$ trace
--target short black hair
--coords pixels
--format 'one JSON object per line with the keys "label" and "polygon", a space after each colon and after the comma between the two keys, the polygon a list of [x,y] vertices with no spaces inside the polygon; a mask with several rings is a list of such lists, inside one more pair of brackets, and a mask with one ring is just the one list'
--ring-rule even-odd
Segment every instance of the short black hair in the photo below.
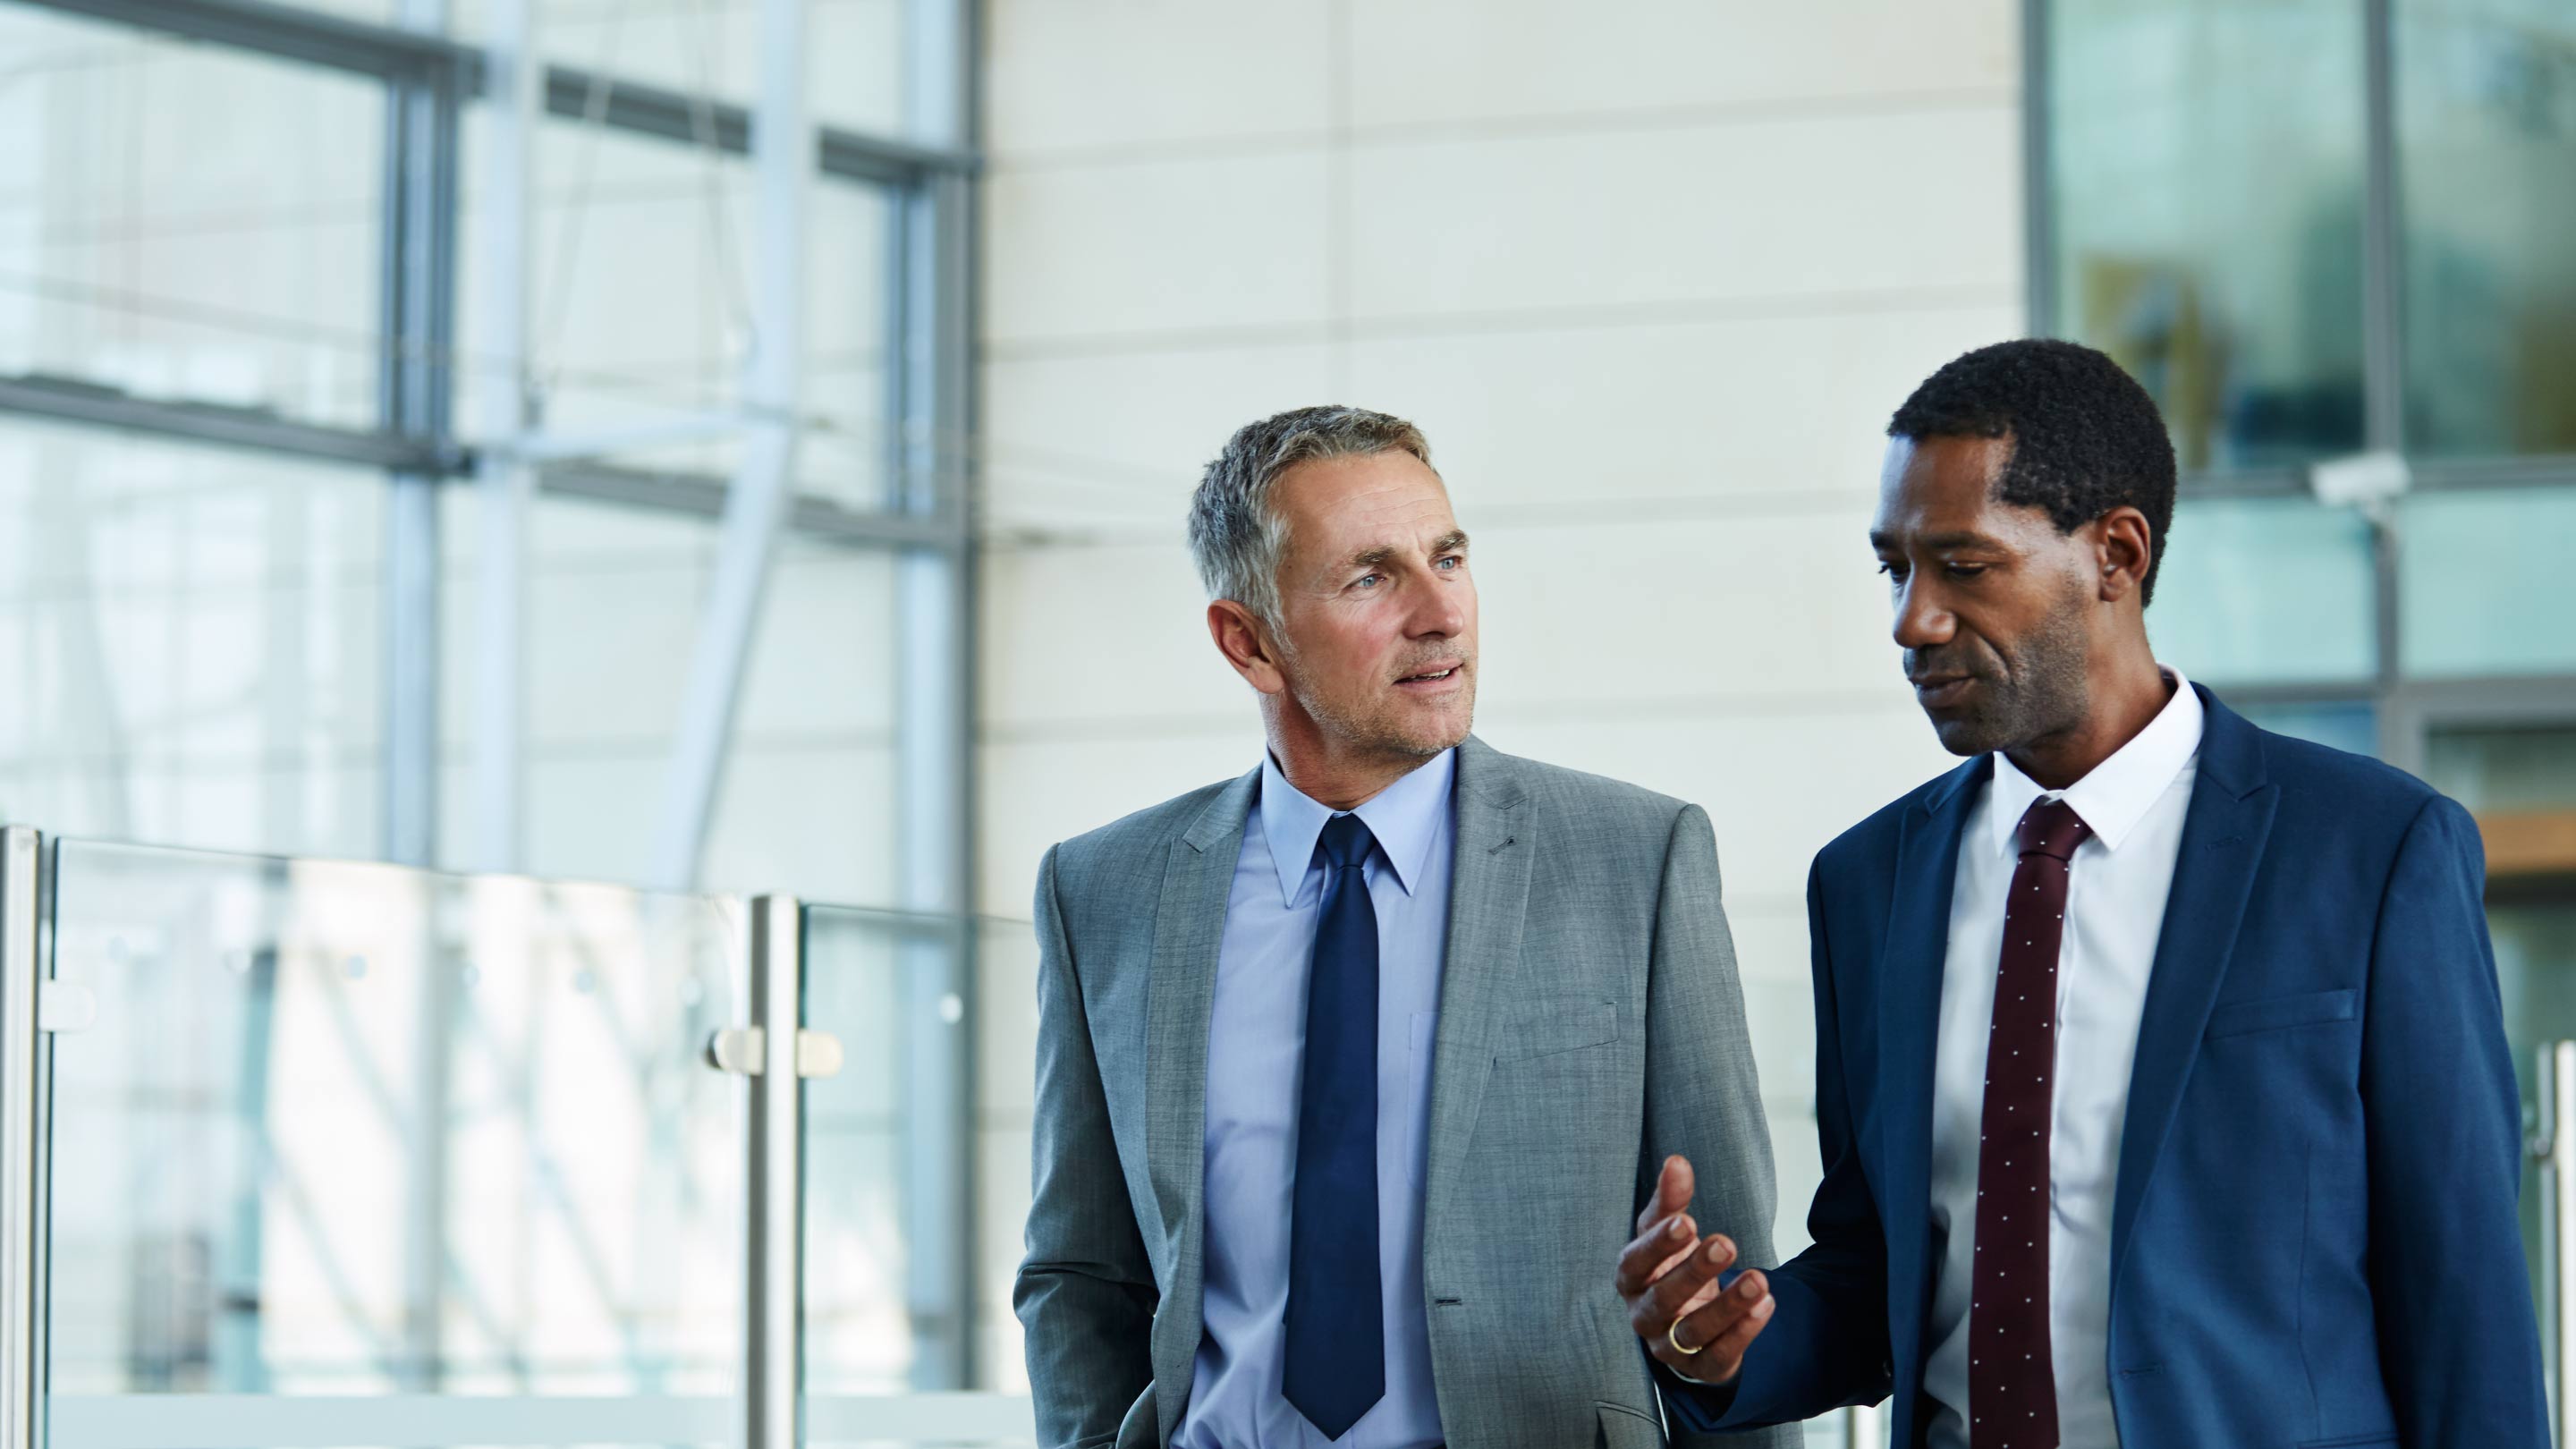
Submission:
{"label": "short black hair", "polygon": [[2122,506],[2137,507],[2151,525],[2150,560],[2142,588],[2142,607],[2151,601],[2175,505],[2177,470],[2174,448],[2159,411],[2145,389],[2106,354],[2069,341],[2031,338],[1990,345],[1955,358],[1922,383],[1894,414],[1887,434],[1919,442],[1929,437],[2011,438],[2012,446],[1994,495],[2004,503],[2043,509],[2062,533],[2070,533]]}

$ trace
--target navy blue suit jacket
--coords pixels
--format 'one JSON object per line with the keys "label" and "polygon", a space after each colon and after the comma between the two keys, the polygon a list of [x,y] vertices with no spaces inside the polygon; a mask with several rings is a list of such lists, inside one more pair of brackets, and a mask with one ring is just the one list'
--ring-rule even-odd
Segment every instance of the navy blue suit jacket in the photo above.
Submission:
{"label": "navy blue suit jacket", "polygon": [[[2483,914],[2483,847],[2467,812],[2410,776],[2372,761],[2258,729],[2203,692],[2207,723],[2136,1051],[2114,1200],[2108,1375],[2123,1449],[2403,1446],[2407,1449],[2547,1449],[2539,1341],[2519,1233],[2520,1113]],[[1771,1274],[1777,1310],[1733,1386],[1713,1392],[1666,1380],[1678,1430],[1782,1423],[1892,1396],[1893,1444],[1919,1446],[1928,1426],[1921,1376],[1939,1247],[1928,1211],[1935,1044],[1958,840],[1992,762],[1982,756],[1888,806],[1819,852],[1808,888],[1818,1042],[1816,1107],[1825,1173],[1808,1221],[1813,1246]]]}

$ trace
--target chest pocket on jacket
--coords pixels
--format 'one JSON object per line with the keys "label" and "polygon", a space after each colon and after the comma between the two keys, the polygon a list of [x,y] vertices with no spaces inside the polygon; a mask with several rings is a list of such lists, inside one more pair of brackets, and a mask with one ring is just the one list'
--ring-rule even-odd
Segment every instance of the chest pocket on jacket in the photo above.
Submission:
{"label": "chest pocket on jacket", "polygon": [[2311,994],[2219,1004],[2213,1010],[2203,1037],[2208,1040],[2353,1020],[2357,1013],[2358,991],[2352,988]]}
{"label": "chest pocket on jacket", "polygon": [[1615,1042],[1619,1036],[1617,1004],[1605,999],[1563,999],[1526,1004],[1511,1016],[1494,1055],[1498,1061],[1516,1061]]}

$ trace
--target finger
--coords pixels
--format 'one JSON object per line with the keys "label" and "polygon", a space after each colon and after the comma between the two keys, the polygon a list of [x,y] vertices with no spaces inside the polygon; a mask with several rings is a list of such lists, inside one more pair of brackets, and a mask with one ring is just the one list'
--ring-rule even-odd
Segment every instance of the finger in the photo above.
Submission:
{"label": "finger", "polygon": [[[1747,1274],[1717,1303],[1682,1322],[1677,1331],[1682,1342],[1704,1348],[1692,1357],[1700,1366],[1693,1376],[1712,1382],[1727,1382],[1740,1369],[1742,1358],[1776,1312],[1777,1302],[1756,1274]],[[1754,1290],[1750,1295],[1744,1291],[1749,1284]]]}
{"label": "finger", "polygon": [[1635,1229],[1641,1235],[1648,1233],[1656,1222],[1673,1216],[1687,1207],[1693,1187],[1692,1173],[1686,1158],[1675,1155],[1666,1158],[1659,1170],[1654,1191],[1636,1219]]}
{"label": "finger", "polygon": [[1640,1234],[1626,1246],[1620,1257],[1615,1286],[1623,1299],[1634,1298],[1663,1275],[1674,1261],[1690,1251],[1695,1241],[1693,1225],[1687,1216],[1673,1216],[1642,1228]]}
{"label": "finger", "polygon": [[1700,1240],[1685,1260],[1657,1278],[1632,1317],[1643,1317],[1639,1332],[1645,1336],[1661,1335],[1703,1291],[1713,1286],[1719,1274],[1736,1259],[1734,1245],[1721,1235]]}
{"label": "finger", "polygon": [[1768,1297],[1767,1289],[1750,1293],[1731,1291],[1713,1295],[1705,1305],[1683,1317],[1667,1320],[1665,1329],[1652,1341],[1662,1349],[1656,1356],[1693,1376],[1707,1381],[1722,1366],[1711,1359],[1710,1346],[1723,1340],[1756,1305]]}

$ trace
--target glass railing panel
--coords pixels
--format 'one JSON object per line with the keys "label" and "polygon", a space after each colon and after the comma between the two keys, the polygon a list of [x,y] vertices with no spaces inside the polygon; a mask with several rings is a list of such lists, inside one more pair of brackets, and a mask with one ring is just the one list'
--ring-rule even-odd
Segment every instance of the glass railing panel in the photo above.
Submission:
{"label": "glass railing panel", "polygon": [[963,1097],[964,996],[956,987],[964,925],[954,918],[809,905],[803,934],[803,1021],[842,1044],[841,1070],[806,1082],[803,1113],[805,1151],[804,1384],[812,1395],[869,1395],[962,1388],[958,1254],[968,1218],[962,1198],[967,1141],[959,1126]]}
{"label": "glass railing panel", "polygon": [[[64,841],[55,848],[52,966],[65,1031],[53,1038],[46,1326],[53,1446],[157,1443],[155,1425],[198,1436],[361,1444],[617,1442],[716,1442],[729,1438],[744,1346],[745,1083],[703,1062],[708,1036],[744,1019],[743,917],[738,901],[506,878]],[[511,1423],[550,1425],[548,1441],[490,1437]],[[203,1396],[200,1413],[168,1396]]]}

